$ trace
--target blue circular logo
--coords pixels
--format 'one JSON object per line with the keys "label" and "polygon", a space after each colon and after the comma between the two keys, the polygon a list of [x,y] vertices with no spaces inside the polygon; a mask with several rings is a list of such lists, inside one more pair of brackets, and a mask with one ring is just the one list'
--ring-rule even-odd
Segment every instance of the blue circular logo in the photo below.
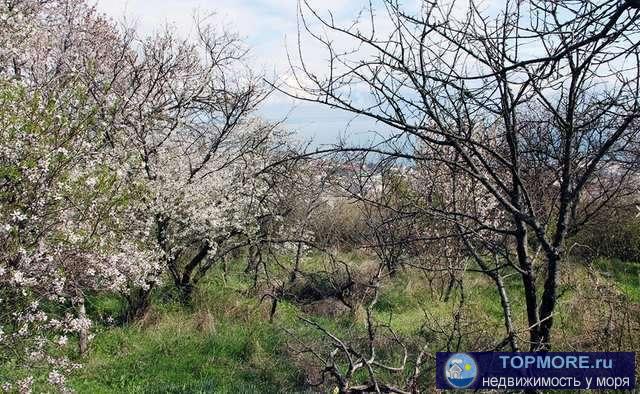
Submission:
{"label": "blue circular logo", "polygon": [[471,356],[465,353],[458,353],[451,356],[447,361],[445,367],[445,377],[450,386],[457,389],[462,389],[467,388],[473,384],[478,374],[477,364]]}

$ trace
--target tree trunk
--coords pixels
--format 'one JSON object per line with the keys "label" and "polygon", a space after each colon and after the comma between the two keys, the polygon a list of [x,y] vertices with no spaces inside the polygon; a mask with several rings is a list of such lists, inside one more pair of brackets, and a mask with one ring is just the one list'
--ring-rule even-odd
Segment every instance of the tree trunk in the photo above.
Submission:
{"label": "tree trunk", "polygon": [[504,322],[508,337],[508,342],[513,352],[519,351],[518,346],[515,340],[515,331],[513,327],[512,314],[510,303],[503,280],[499,273],[496,272],[494,276],[494,280],[499,293],[501,304],[503,311]]}
{"label": "tree trunk", "polygon": [[77,311],[78,317],[83,323],[79,331],[79,336],[78,347],[80,356],[84,356],[88,349],[88,331],[84,324],[87,318],[85,305],[84,296],[80,296],[76,307]]}
{"label": "tree trunk", "polygon": [[291,273],[290,272],[289,283],[290,284],[294,283],[297,278],[297,274],[299,273],[302,250],[302,242],[298,242],[297,245],[295,259],[294,263],[294,267]]}
{"label": "tree trunk", "polygon": [[132,292],[134,293],[126,298],[129,305],[125,313],[124,317],[126,322],[131,322],[139,320],[143,318],[147,312],[150,306],[150,297],[152,289],[151,285],[147,290],[141,288]]}
{"label": "tree trunk", "polygon": [[448,284],[446,289],[442,295],[441,300],[442,298],[443,302],[448,302],[450,298],[456,279],[454,274],[450,272]]}
{"label": "tree trunk", "polygon": [[[196,281],[192,277],[194,271],[204,260],[209,252],[211,247],[208,241],[204,241],[197,252],[185,267],[181,276],[176,281],[176,285],[179,291],[181,302],[185,305],[190,305],[194,286]],[[203,274],[207,272],[204,270]]]}
{"label": "tree trunk", "polygon": [[258,252],[259,254],[258,247],[255,245],[250,245],[249,248],[247,258],[247,264],[245,268],[244,273],[247,274],[251,273],[257,270],[258,262]]}
{"label": "tree trunk", "polygon": [[537,295],[533,265],[528,252],[528,241],[527,230],[524,224],[520,219],[516,219],[516,249],[519,266],[522,272],[521,274],[525,298],[531,348],[533,351],[534,344],[538,342],[539,334],[539,321]]}
{"label": "tree trunk", "polygon": [[186,306],[190,306],[192,301],[193,289],[193,285],[189,282],[191,281],[187,281],[180,284],[179,289],[180,302],[184,305]]}
{"label": "tree trunk", "polygon": [[557,274],[559,258],[558,254],[552,253],[547,256],[547,275],[544,286],[544,289],[540,305],[540,324],[538,340],[535,350],[544,351],[548,351],[550,348],[550,336],[553,323],[553,314],[557,299],[556,288],[557,290]]}

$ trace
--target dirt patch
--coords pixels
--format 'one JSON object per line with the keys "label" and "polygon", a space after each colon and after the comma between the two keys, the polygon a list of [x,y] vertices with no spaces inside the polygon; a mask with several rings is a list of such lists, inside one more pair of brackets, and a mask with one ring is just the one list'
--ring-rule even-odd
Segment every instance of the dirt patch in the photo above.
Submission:
{"label": "dirt patch", "polygon": [[337,298],[327,298],[321,300],[308,303],[302,306],[301,308],[305,313],[317,316],[329,317],[333,318],[337,317],[342,316],[350,312],[350,308]]}

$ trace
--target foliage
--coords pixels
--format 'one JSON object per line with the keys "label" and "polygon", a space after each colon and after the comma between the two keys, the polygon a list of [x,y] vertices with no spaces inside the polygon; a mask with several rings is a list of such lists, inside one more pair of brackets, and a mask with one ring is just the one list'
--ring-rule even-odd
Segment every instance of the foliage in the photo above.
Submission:
{"label": "foliage", "polygon": [[[182,38],[170,26],[147,37],[103,17],[84,0],[11,0],[0,3],[0,388],[4,391],[117,391],[136,392],[275,391],[315,388],[345,392],[416,392],[427,387],[432,352],[442,350],[551,349],[617,350],[638,347],[638,264],[601,258],[639,259],[640,229],[634,210],[638,194],[638,47],[638,2],[547,2],[507,2],[503,14],[485,14],[472,0],[460,15],[449,5],[425,2],[419,13],[412,14],[396,1],[382,0],[386,13],[379,14],[370,2],[370,17],[343,28],[301,2],[301,30],[328,50],[328,73],[318,74],[306,64],[302,47],[288,94],[374,119],[392,128],[390,136],[359,146],[338,145],[307,152],[278,123],[259,118],[256,111],[277,85],[247,67],[247,49],[238,36],[196,17],[194,37]],[[547,52],[539,56],[519,49],[528,40]],[[381,18],[397,27],[391,31],[376,28]],[[316,34],[312,18],[330,34]]]}
{"label": "foliage", "polygon": [[85,332],[90,324],[86,317],[75,313],[72,306],[81,303],[86,291],[128,292],[132,287],[145,286],[158,269],[154,252],[139,240],[139,234],[145,231],[144,224],[136,227],[134,203],[142,191],[140,184],[128,178],[126,173],[114,169],[111,158],[104,155],[96,141],[100,129],[94,118],[94,107],[74,88],[46,94],[28,90],[20,83],[4,82],[0,88],[0,122],[1,126],[0,147],[3,153],[0,216],[2,226],[0,254],[0,280],[2,284],[2,354],[13,360],[21,360],[33,365],[52,364],[58,368],[51,371],[51,383],[63,387],[62,371],[76,366],[68,360],[47,356],[48,347],[65,345],[69,334]]}

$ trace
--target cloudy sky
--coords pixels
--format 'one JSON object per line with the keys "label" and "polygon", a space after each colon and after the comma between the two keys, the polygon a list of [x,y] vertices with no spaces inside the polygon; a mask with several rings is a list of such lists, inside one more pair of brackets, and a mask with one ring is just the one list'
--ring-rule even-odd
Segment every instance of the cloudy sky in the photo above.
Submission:
{"label": "cloudy sky", "polygon": [[[144,33],[151,33],[168,23],[173,24],[182,35],[192,33],[194,12],[205,14],[216,12],[215,21],[240,34],[251,47],[250,63],[270,74],[275,73],[285,76],[288,69],[286,47],[295,48],[297,37],[296,9],[298,0],[102,0],[96,0],[99,10],[119,21],[126,17],[129,22],[135,22],[139,30]],[[331,143],[349,126],[350,130],[361,135],[370,130],[376,130],[380,127],[368,119],[354,119],[352,115],[312,104],[295,102],[281,95],[275,95],[261,108],[262,116],[273,120],[287,117],[287,126],[299,132],[306,138],[312,138],[318,144]],[[347,21],[353,19],[361,7],[369,2],[357,0],[309,0],[313,7],[324,12],[330,10],[337,19]],[[322,52],[309,47],[308,56],[323,56]]]}

